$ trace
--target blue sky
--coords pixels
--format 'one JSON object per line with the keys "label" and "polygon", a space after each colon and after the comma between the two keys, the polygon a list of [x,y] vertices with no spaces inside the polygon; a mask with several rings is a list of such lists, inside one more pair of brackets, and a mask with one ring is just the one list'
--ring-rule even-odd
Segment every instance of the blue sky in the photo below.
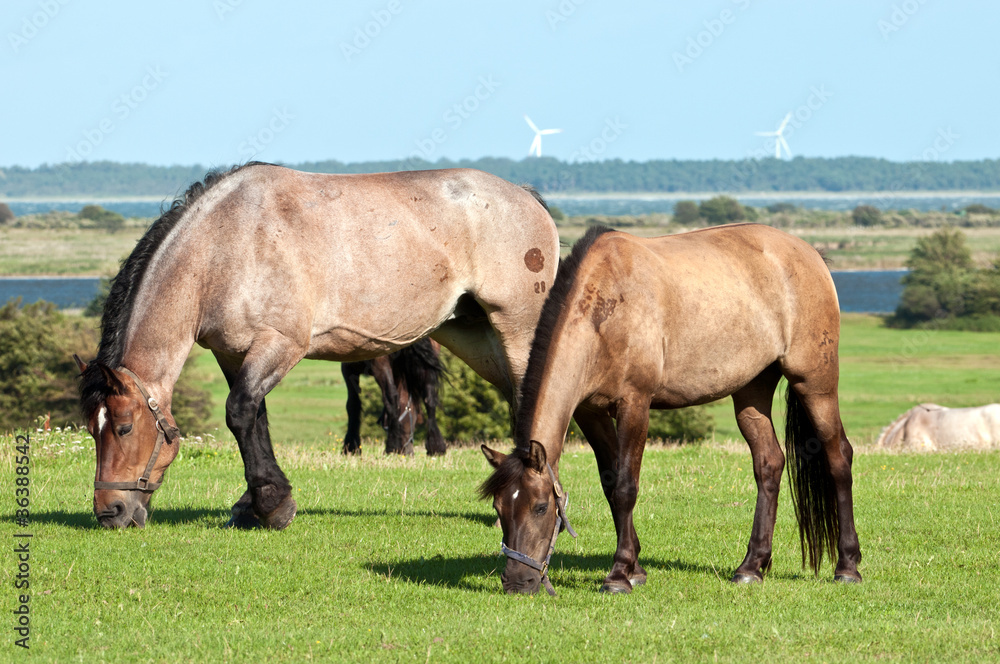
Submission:
{"label": "blue sky", "polygon": [[773,154],[773,142],[753,132],[773,130],[788,112],[795,114],[786,136],[794,155],[830,157],[848,155],[949,160],[1000,158],[1000,133],[996,129],[1000,52],[995,47],[1000,3],[904,0],[639,2],[588,0],[509,0],[493,3],[395,0],[267,2],[260,0],[182,0],[167,2],[52,0],[6,0],[0,21],[0,76],[7,94],[1,110],[0,166],[33,166],[81,159],[220,166],[254,158],[285,163],[330,159],[360,161],[420,156],[430,158],[526,157],[533,134],[522,118],[527,113],[541,127],[565,130],[543,139],[543,154],[564,159],[735,159]]}

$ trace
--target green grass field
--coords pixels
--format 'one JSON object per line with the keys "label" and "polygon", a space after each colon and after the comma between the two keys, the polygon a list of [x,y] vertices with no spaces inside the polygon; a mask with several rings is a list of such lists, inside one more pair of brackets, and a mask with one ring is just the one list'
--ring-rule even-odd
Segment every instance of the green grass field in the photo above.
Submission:
{"label": "green grass field", "polygon": [[[636,521],[650,582],[627,596],[602,596],[597,590],[611,563],[614,541],[612,520],[597,481],[593,456],[583,446],[568,447],[561,469],[578,538],[560,537],[551,575],[559,596],[505,596],[500,589],[499,533],[489,504],[475,499],[474,491],[489,469],[476,449],[453,450],[444,459],[366,457],[346,459],[329,451],[285,443],[276,449],[294,485],[300,513],[285,532],[236,532],[219,529],[243,487],[240,460],[230,444],[188,441],[154,500],[157,507],[146,530],[98,531],[90,511],[93,453],[85,433],[36,434],[32,441],[31,651],[15,649],[8,629],[5,661],[69,662],[534,661],[600,662],[741,661],[996,661],[1000,656],[1000,504],[999,452],[915,456],[864,452],[855,460],[855,498],[865,584],[848,588],[802,571],[794,517],[785,491],[779,510],[773,570],[761,587],[734,587],[726,581],[744,554],[756,495],[747,453],[731,446],[653,447],[646,454]],[[13,441],[7,437],[0,453],[0,492],[13,496]],[[8,552],[1,567],[7,611],[13,610],[15,561]],[[6,531],[15,533],[7,510]]]}

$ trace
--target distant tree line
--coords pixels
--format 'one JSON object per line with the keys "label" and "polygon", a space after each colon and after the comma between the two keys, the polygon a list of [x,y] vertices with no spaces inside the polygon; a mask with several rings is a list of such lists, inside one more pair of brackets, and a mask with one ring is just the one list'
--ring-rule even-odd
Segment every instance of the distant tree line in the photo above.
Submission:
{"label": "distant tree line", "polygon": [[[345,163],[334,160],[288,164],[302,170],[327,173],[355,173],[461,167],[481,169],[514,182],[531,184],[543,192],[640,192],[849,191],[996,190],[1000,184],[1000,160],[941,162],[898,162],[862,157],[737,160],[678,160],[565,162],[547,157],[518,160],[497,157],[455,161],[443,159],[431,163],[420,158],[385,161]],[[167,167],[102,161],[47,165],[32,169],[14,166],[0,170],[0,195],[21,197],[71,195],[118,196],[151,195],[169,197],[184,190],[191,181],[203,179],[206,169],[199,165]]]}

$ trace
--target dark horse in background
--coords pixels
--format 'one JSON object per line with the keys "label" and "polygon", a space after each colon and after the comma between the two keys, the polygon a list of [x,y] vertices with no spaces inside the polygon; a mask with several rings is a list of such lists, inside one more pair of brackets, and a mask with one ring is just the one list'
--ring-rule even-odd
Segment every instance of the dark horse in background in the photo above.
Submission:
{"label": "dark horse in background", "polygon": [[230,386],[225,419],[240,448],[247,489],[232,509],[232,526],[283,529],[297,512],[290,483],[276,461],[268,429],[265,396],[303,358],[356,362],[386,355],[430,335],[495,386],[513,405],[524,373],[537,320],[559,260],[559,238],[553,221],[538,193],[477,170],[463,169],[353,175],[311,174],[255,162],[211,175],[188,189],[145,233],[113,281],[102,316],[98,356],[87,365],[80,360],[82,409],[96,444],[94,512],[102,527],[144,526],[151,497],[178,452],[179,433],[170,414],[173,386],[194,343],[212,350]]}
{"label": "dark horse in background", "polygon": [[439,390],[440,376],[445,370],[439,358],[439,346],[430,339],[422,339],[413,345],[388,355],[361,362],[345,362],[340,365],[348,390],[347,404],[348,424],[343,447],[344,454],[359,454],[361,450],[360,433],[362,414],[360,375],[368,375],[373,377],[381,391],[383,406],[380,422],[386,431],[385,453],[412,455],[415,430],[423,415],[420,405],[422,404],[427,433],[425,448],[429,456],[446,454],[446,444],[436,421],[436,410],[439,405]]}
{"label": "dark horse in background", "polygon": [[[733,582],[759,582],[770,567],[779,485],[787,459],[804,558],[818,574],[824,553],[836,560],[835,580],[860,582],[857,566],[861,556],[853,514],[852,451],[841,420],[838,399],[840,310],[832,278],[822,256],[806,242],[765,225],[736,224],[646,240],[600,227],[589,230],[565,262],[545,304],[531,352],[516,421],[515,450],[509,456],[482,446],[494,472],[481,488],[482,496],[492,498],[503,530],[503,550],[509,558],[501,580],[506,591],[534,593],[542,583],[553,593],[547,576],[548,560],[565,517],[566,496],[557,477],[567,426],[574,417],[594,451],[602,486],[614,519],[618,545],[602,591],[625,592],[646,581],[646,572],[638,562],[640,547],[633,521],[650,408],[682,408],[732,396],[739,428],[750,448],[758,494],[746,556],[733,575]],[[782,376],[788,380],[785,455],[781,452],[771,419],[773,394]]]}

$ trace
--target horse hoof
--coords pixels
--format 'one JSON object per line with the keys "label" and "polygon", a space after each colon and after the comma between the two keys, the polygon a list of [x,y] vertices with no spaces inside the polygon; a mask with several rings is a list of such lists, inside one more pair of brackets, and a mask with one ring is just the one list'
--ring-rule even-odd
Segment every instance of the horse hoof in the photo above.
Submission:
{"label": "horse hoof", "polygon": [[630,577],[629,581],[632,587],[641,586],[646,584],[647,578],[646,574],[637,574]]}
{"label": "horse hoof", "polygon": [[735,584],[751,584],[762,583],[763,579],[755,575],[742,573],[737,573],[732,577],[731,582]]}
{"label": "horse hoof", "polygon": [[296,514],[297,508],[296,502],[289,496],[273,511],[262,519],[263,524],[267,529],[278,530],[283,530],[291,523]]}
{"label": "horse hoof", "polygon": [[629,583],[624,584],[611,582],[605,582],[602,586],[600,590],[601,593],[614,594],[626,594],[631,592],[633,584]]}
{"label": "horse hoof", "polygon": [[248,503],[244,504],[237,503],[232,509],[230,520],[222,527],[227,529],[231,528],[243,530],[249,530],[256,529],[261,527],[260,521]]}
{"label": "horse hoof", "polygon": [[858,584],[863,582],[859,574],[840,573],[835,575],[834,580],[835,582],[847,584]]}

